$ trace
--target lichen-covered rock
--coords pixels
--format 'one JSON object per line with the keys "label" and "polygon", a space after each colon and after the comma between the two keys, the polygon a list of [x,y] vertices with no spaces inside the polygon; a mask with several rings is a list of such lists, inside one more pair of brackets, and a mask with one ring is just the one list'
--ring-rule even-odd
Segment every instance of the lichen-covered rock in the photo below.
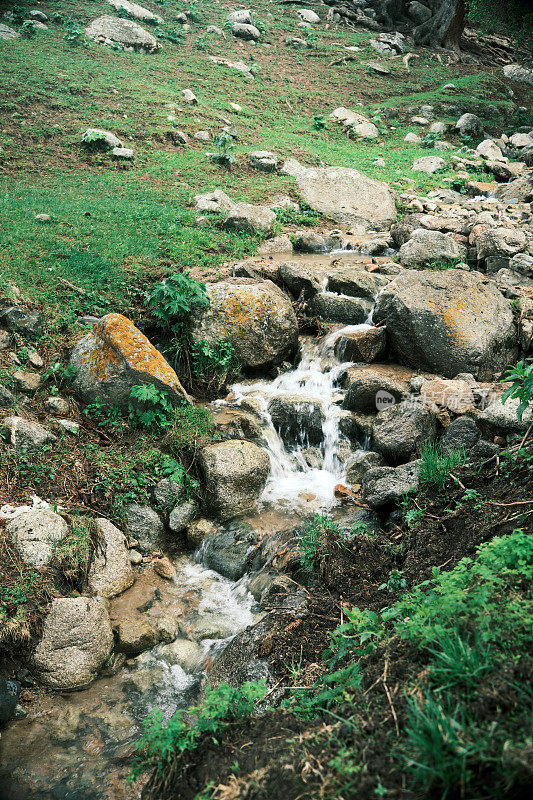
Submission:
{"label": "lichen-covered rock", "polygon": [[406,267],[427,265],[431,263],[458,259],[465,260],[467,253],[466,247],[459,244],[450,236],[437,231],[421,229],[414,230],[409,240],[400,247],[399,254],[400,263]]}
{"label": "lichen-covered rock", "polygon": [[134,574],[132,569],[130,556],[124,535],[112,523],[105,519],[97,519],[96,524],[99,542],[88,576],[88,588],[93,594],[106,598],[111,598],[123,592],[134,583]]}
{"label": "lichen-covered rock", "polygon": [[495,286],[476,273],[453,269],[442,271],[421,272],[406,270],[389,284],[380,294],[374,313],[374,321],[386,323],[390,347],[400,362],[421,369],[428,369],[450,378],[462,372],[467,372],[482,380],[489,380],[516,359],[516,328],[509,304]]}
{"label": "lichen-covered rock", "polygon": [[229,519],[254,509],[267,480],[270,466],[269,458],[266,452],[256,445],[247,441],[230,440],[203,448],[200,454],[199,465],[202,472],[206,489],[204,500],[206,506],[209,510],[223,519]]}
{"label": "lichen-covered rock", "polygon": [[58,440],[55,436],[38,423],[32,422],[21,417],[13,416],[4,418],[0,425],[0,433],[16,450],[35,449],[45,444]]}
{"label": "lichen-covered rock", "polygon": [[210,308],[192,320],[191,335],[193,341],[206,340],[212,344],[220,340],[229,341],[233,346],[236,355],[244,367],[256,369],[279,363],[291,357],[296,350],[298,338],[298,326],[295,314],[288,297],[270,281],[257,281],[250,279],[238,278],[206,286],[210,301]]}
{"label": "lichen-covered rock", "polygon": [[14,547],[24,562],[30,566],[37,568],[45,567],[51,560],[55,547],[68,534],[68,526],[63,518],[48,508],[38,508],[18,515],[9,522],[6,527],[6,532]]}
{"label": "lichen-covered rock", "polygon": [[369,178],[356,170],[342,167],[329,167],[299,170],[295,177],[303,201],[312,208],[327,216],[331,217],[359,232],[364,232],[370,228],[381,230],[390,227],[396,218],[396,210],[393,194],[387,185]]}
{"label": "lichen-covered rock", "polygon": [[156,37],[134,22],[127,19],[104,15],[92,21],[86,29],[86,35],[97,42],[108,45],[116,43],[126,50],[137,50],[151,53],[159,50],[161,46]]}
{"label": "lichen-covered rock", "polygon": [[83,688],[91,682],[111,654],[113,643],[113,634],[104,599],[83,597],[73,598],[62,597],[53,600],[50,610],[45,620],[42,637],[31,658],[31,668],[41,683],[54,689],[70,691]]}
{"label": "lichen-covered rock", "polygon": [[85,404],[93,402],[98,398],[101,403],[128,408],[132,386],[149,383],[166,392],[174,402],[188,398],[176,374],[163,357],[142,333],[125,316],[114,313],[102,317],[89,334],[78,342],[73,351],[70,360],[70,365],[75,371],[75,377],[72,383],[74,391]]}

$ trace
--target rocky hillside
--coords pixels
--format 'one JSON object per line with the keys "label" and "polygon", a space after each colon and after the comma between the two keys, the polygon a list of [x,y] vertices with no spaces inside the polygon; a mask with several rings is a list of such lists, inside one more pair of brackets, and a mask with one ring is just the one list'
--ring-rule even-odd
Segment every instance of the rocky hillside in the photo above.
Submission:
{"label": "rocky hillside", "polygon": [[304,798],[522,798],[530,789],[533,769],[528,726],[533,446],[533,78],[524,41],[466,26],[458,49],[458,3],[314,2],[310,5],[258,0],[245,9],[222,2],[67,1],[30,7],[0,2],[0,204],[0,800],[171,800],[300,800]]}

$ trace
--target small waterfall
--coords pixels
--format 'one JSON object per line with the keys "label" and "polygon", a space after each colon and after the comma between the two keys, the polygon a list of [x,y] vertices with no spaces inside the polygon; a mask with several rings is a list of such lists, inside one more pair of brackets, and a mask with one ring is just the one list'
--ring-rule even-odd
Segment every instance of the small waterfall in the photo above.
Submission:
{"label": "small waterfall", "polygon": [[[252,399],[263,421],[263,444],[269,454],[271,467],[269,478],[261,499],[263,505],[273,505],[281,509],[299,511],[313,508],[326,510],[338,503],[334,495],[334,487],[345,478],[339,451],[341,439],[339,424],[342,413],[341,404],[344,393],[337,385],[342,375],[354,363],[350,362],[339,363],[334,356],[335,343],[340,336],[371,328],[370,323],[342,327],[320,340],[303,340],[301,347],[301,360],[296,368],[279,376],[275,380],[236,384],[232,388],[236,403],[240,405],[247,399]],[[268,407],[272,398],[301,396],[302,404],[306,399],[319,401],[323,416],[320,466],[310,466],[305,457],[304,449],[300,444],[294,449],[288,450],[273,423]]]}

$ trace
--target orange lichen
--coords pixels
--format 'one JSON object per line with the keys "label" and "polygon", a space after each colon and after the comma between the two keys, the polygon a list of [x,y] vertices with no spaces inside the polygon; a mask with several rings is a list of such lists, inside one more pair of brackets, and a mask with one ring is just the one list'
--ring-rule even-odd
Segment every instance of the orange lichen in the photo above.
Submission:
{"label": "orange lichen", "polygon": [[216,303],[217,297],[213,298],[212,309],[213,318],[220,326],[222,337],[228,338],[250,333],[249,327],[252,322],[262,321],[267,324],[271,319],[275,319],[279,312],[275,299],[270,292],[258,292],[256,287],[247,288],[240,285],[234,289],[230,286],[223,299],[223,303],[218,307]]}
{"label": "orange lichen", "polygon": [[441,318],[452,341],[459,346],[468,347],[471,342],[470,332],[472,324],[487,316],[487,308],[486,301],[482,291],[475,289],[469,289],[461,299],[456,296],[452,299],[443,298],[442,302],[424,299],[426,307]]}

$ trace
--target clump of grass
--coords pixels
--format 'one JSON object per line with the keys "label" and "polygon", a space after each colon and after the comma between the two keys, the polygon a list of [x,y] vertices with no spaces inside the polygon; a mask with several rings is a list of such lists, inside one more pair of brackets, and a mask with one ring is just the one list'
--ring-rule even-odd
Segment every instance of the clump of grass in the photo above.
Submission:
{"label": "clump of grass", "polygon": [[97,534],[94,520],[85,516],[73,518],[69,533],[55,546],[53,560],[59,574],[66,582],[71,587],[82,590],[86,582],[89,569],[97,545]]}
{"label": "clump of grass", "polygon": [[215,424],[211,413],[205,408],[185,404],[175,409],[174,423],[163,439],[163,446],[172,454],[193,462],[197,452],[203,447],[220,440],[220,436],[215,429]]}
{"label": "clump of grass", "polygon": [[449,477],[453,470],[464,465],[467,460],[467,456],[464,450],[452,450],[448,452],[443,452],[439,445],[428,441],[424,447],[421,454],[421,458],[422,462],[420,467],[419,476],[421,484],[442,489],[444,488]]}

